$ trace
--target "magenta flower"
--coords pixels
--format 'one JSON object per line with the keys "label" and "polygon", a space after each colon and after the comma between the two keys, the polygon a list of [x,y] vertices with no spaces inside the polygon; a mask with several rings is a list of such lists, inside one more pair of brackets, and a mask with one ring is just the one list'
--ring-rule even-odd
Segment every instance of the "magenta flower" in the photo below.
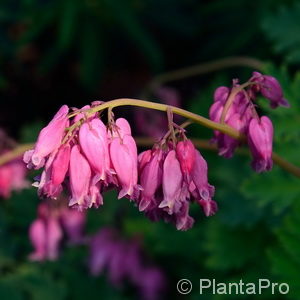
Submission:
{"label": "magenta flower", "polygon": [[252,75],[251,81],[259,83],[253,87],[252,90],[259,91],[260,91],[263,96],[270,101],[271,108],[275,108],[279,106],[289,107],[290,106],[288,102],[283,96],[283,92],[281,87],[280,84],[277,79],[271,76],[267,75],[262,75],[261,73],[257,72],[253,72],[253,77]]}
{"label": "magenta flower", "polygon": [[177,157],[180,163],[181,170],[186,179],[187,182],[191,181],[190,180],[191,173],[193,169],[196,157],[196,152],[195,148],[193,144],[190,140],[184,140],[186,141],[181,141],[177,144],[176,149],[176,151]]}
{"label": "magenta flower", "polygon": [[69,208],[65,206],[63,207],[51,206],[48,202],[43,202],[38,207],[38,217],[31,223],[29,230],[29,237],[34,249],[33,253],[30,254],[29,259],[35,261],[54,260],[58,259],[60,247],[65,232],[67,239],[70,244],[77,244],[83,242],[83,228],[85,224],[85,214]]}
{"label": "magenta flower", "polygon": [[70,154],[71,149],[69,144],[65,145],[62,145],[56,154],[54,159],[48,168],[48,165],[51,160],[47,160],[45,171],[46,173],[49,167],[49,172],[48,176],[44,172],[45,178],[45,182],[43,185],[39,185],[41,190],[41,193],[46,195],[48,197],[53,198],[57,198],[62,191],[63,190],[62,185],[66,176],[67,172],[69,168]]}
{"label": "magenta flower", "polygon": [[253,118],[250,123],[248,133],[248,142],[253,158],[252,165],[253,169],[257,172],[261,172],[266,171],[271,169],[273,164],[272,157],[273,128],[271,120],[267,116],[263,116],[259,119]]}
{"label": "magenta flower", "polygon": [[53,260],[57,260],[59,253],[59,244],[62,239],[63,235],[61,227],[58,220],[57,216],[53,215],[49,212],[47,208],[41,206],[45,205],[43,204],[38,208],[41,212],[38,218],[30,225],[29,232],[29,236],[32,244],[34,248],[34,253],[30,254],[29,259],[34,261]]}
{"label": "magenta flower", "polygon": [[220,87],[219,87],[215,90],[213,98],[214,100],[214,102],[219,102],[224,105],[225,104],[230,92],[230,89],[228,87],[222,86]]}
{"label": "magenta flower", "polygon": [[79,133],[79,139],[82,150],[89,162],[93,170],[96,174],[100,180],[105,180],[106,174],[109,170],[110,160],[109,162],[108,144],[106,128],[102,121],[99,119],[94,119],[88,123],[84,123],[81,127]]}
{"label": "magenta flower", "polygon": [[[162,182],[162,161],[163,155],[162,150],[158,149],[159,150],[155,150],[149,162],[146,163],[143,161],[140,162],[146,164],[145,165],[140,174],[140,183],[143,188],[140,194],[139,210],[142,211],[148,208],[150,204],[155,204],[155,194],[158,188]],[[147,153],[143,156],[148,155]]]}
{"label": "magenta flower", "polygon": [[126,135],[122,138],[113,138],[110,145],[110,154],[111,160],[113,167],[116,172],[119,183],[121,187],[118,198],[121,198],[127,195],[131,198],[135,195],[134,193],[137,189],[137,156],[136,145],[134,139],[130,135]]}
{"label": "magenta flower", "polygon": [[141,174],[143,170],[146,165],[150,160],[152,156],[152,150],[149,149],[149,150],[144,151],[139,154],[138,157],[138,173]]}
{"label": "magenta flower", "polygon": [[192,182],[189,187],[191,192],[196,200],[202,207],[206,216],[210,216],[214,214],[217,210],[217,204],[211,199],[214,195],[215,190],[213,186],[208,183],[207,175],[208,171],[207,163],[206,162],[199,151],[196,151],[196,156],[195,165],[192,174]]}
{"label": "magenta flower", "polygon": [[159,208],[164,208],[169,214],[173,214],[174,212],[178,212],[181,205],[180,201],[182,188],[183,178],[182,172],[180,166],[180,164],[176,156],[175,150],[171,150],[166,157],[163,166],[163,181],[162,179],[163,193],[164,197],[162,202],[160,203]]}
{"label": "magenta flower", "polygon": [[51,121],[47,126],[42,129],[38,137],[37,142],[34,149],[29,151],[25,152],[24,156],[24,160],[28,165],[29,169],[33,167],[37,169],[43,166],[45,162],[45,158],[52,152],[60,146],[63,135],[68,123],[68,117],[67,117],[69,110],[68,106],[63,105],[59,110]]}
{"label": "magenta flower", "polygon": [[90,166],[88,162],[85,158],[80,152],[80,147],[76,145],[72,147],[70,159],[70,168],[69,172],[70,180],[71,194],[71,198],[69,204],[70,206],[75,205],[79,208],[84,208],[88,205],[86,204],[89,191],[90,182],[91,178],[91,170]]}
{"label": "magenta flower", "polygon": [[68,238],[70,244],[72,244],[72,245],[81,243],[83,240],[83,231],[86,221],[86,216],[85,212],[81,212],[75,209],[70,208],[66,208],[62,210],[60,214],[60,218],[64,231],[65,231]]}
{"label": "magenta flower", "polygon": [[144,258],[142,251],[141,245],[137,239],[125,240],[121,238],[116,230],[109,228],[104,228],[91,238],[90,243],[90,252],[89,267],[92,275],[97,276],[107,271],[110,281],[114,286],[119,287],[126,281],[139,290],[142,299],[158,299],[166,286],[166,278],[160,269],[155,266],[148,266],[147,262]]}
{"label": "magenta flower", "polygon": [[9,198],[13,190],[17,190],[17,191],[22,189],[28,187],[29,184],[25,178],[26,174],[26,168],[24,164],[22,161],[17,159],[1,166],[0,167],[0,197]]}

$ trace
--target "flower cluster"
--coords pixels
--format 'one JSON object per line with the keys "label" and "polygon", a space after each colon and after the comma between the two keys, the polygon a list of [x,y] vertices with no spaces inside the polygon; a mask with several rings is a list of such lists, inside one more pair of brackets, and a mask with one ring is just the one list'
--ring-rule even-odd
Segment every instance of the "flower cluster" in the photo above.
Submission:
{"label": "flower cluster", "polygon": [[143,254],[140,242],[137,238],[126,240],[121,239],[117,231],[111,228],[103,228],[91,238],[89,243],[90,249],[90,253],[89,266],[91,274],[95,276],[99,275],[106,271],[110,281],[115,286],[120,287],[125,280],[137,288],[140,292],[141,298],[146,300],[159,299],[166,285],[166,278],[159,268],[147,262]]}
{"label": "flower cluster", "polygon": [[[20,157],[12,160],[5,164],[0,166],[0,197],[9,198],[13,190],[20,190],[24,188],[28,187],[29,184],[25,178],[27,172],[25,167]],[[0,129],[0,155],[7,153],[14,147],[15,147],[15,143],[12,139],[8,137],[4,131]]]}
{"label": "flower cluster", "polygon": [[30,254],[29,259],[34,261],[55,260],[58,258],[60,246],[65,234],[68,240],[71,245],[82,243],[83,239],[83,228],[85,224],[85,213],[69,208],[65,205],[54,206],[53,203],[42,202],[38,207],[37,218],[32,223],[29,228],[29,237],[34,249],[33,253]]}
{"label": "flower cluster", "polygon": [[97,113],[85,113],[91,106],[86,106],[80,110],[74,110],[74,119],[70,118],[68,106],[63,105],[49,124],[41,131],[34,149],[27,151],[24,155],[24,160],[29,168],[37,169],[44,167],[42,174],[34,184],[38,189],[39,196],[57,199],[65,187],[70,193],[69,205],[80,210],[92,207],[98,207],[103,204],[102,192],[114,187],[119,191],[118,198],[126,197],[138,204],[140,211],[144,211],[152,220],[164,219],[165,221],[174,223],[179,230],[186,230],[192,227],[194,221],[189,215],[189,205],[193,199],[202,206],[206,215],[212,215],[217,209],[216,203],[211,199],[214,193],[214,188],[207,182],[207,163],[195,148],[191,141],[187,139],[182,128],[169,119],[169,131],[153,148],[138,155],[136,143],[131,134],[131,128],[126,119],[122,118],[115,119],[110,111],[108,126],[105,126]]}
{"label": "flower cluster", "polygon": [[[229,125],[241,133],[247,136],[247,141],[253,157],[252,166],[256,172],[260,172],[270,170],[273,164],[272,159],[273,126],[271,120],[266,116],[259,117],[255,107],[255,101],[259,93],[264,97],[269,100],[272,108],[280,106],[288,107],[289,105],[286,99],[283,98],[283,93],[280,84],[274,77],[254,72],[252,76],[246,84],[239,85],[237,80],[233,80],[233,86],[230,88],[222,86],[216,89],[214,95],[214,102],[210,108],[209,115],[211,120]],[[235,150],[240,144],[239,141],[229,136],[218,131],[215,131],[213,140],[217,143],[220,155],[228,158],[232,157]]]}
{"label": "flower cluster", "polygon": [[[175,224],[178,230],[186,230],[192,227],[194,222],[193,218],[189,216],[189,207],[193,198],[202,207],[207,217],[217,212],[217,203],[211,199],[214,194],[214,187],[209,184],[207,178],[207,164],[200,153],[195,148],[192,142],[183,136],[183,140],[176,143],[172,143],[163,139],[159,145],[155,145],[152,150],[148,150],[141,153],[139,157],[140,184],[143,188],[138,199],[139,210],[144,211],[149,218],[156,221],[163,218],[166,222],[171,222]],[[185,135],[182,131],[180,135]]]}

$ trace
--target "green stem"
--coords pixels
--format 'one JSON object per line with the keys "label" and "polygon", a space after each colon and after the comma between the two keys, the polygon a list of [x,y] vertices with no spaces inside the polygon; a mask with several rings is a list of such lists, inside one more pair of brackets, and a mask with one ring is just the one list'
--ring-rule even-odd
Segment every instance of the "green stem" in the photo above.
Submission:
{"label": "green stem", "polygon": [[[122,99],[117,99],[106,102],[98,106],[96,106],[85,111],[86,113],[91,114],[109,108],[113,108],[121,106],[131,106],[142,107],[167,112],[168,108],[171,108],[172,112],[176,114],[184,117],[193,121],[194,122],[214,130],[217,130],[226,134],[236,139],[245,140],[245,136],[236,130],[229,126],[225,124],[221,124],[210,120],[206,118],[196,114],[177,107],[164,104],[147,101],[135,99],[127,98],[120,98]],[[80,125],[80,121],[79,121],[68,128],[72,130],[76,128]]]}
{"label": "green stem", "polygon": [[[110,108],[110,110],[116,107],[123,106],[134,106],[148,108],[152,109],[166,112],[168,108],[172,110],[173,113],[180,115],[186,118],[190,121],[192,121],[209,128],[215,130],[219,131],[241,141],[246,141],[246,136],[233,128],[227,125],[214,122],[206,118],[185,110],[180,108],[159,103],[152,102],[135,99],[126,98],[122,98],[102,103],[102,104],[84,111],[85,113],[90,114]],[[17,147],[13,150],[4,154],[5,155],[0,156],[0,165],[1,165],[21,156],[26,150],[33,148],[34,144],[25,144]],[[300,178],[300,168],[288,162],[275,153],[273,152],[272,158],[275,163],[290,173]],[[81,124],[81,120],[80,120],[67,129],[69,134]],[[208,145],[207,148],[214,148],[214,146]]]}

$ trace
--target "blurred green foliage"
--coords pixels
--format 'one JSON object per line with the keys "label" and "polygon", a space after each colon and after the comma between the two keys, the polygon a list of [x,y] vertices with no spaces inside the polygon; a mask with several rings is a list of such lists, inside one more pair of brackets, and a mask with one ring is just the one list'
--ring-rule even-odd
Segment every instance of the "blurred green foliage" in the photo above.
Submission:
{"label": "blurred green foliage", "polygon": [[[11,80],[11,69],[18,75],[27,76],[28,53],[34,53],[33,64],[38,75],[29,76],[52,76],[55,69],[64,70],[66,61],[71,61],[76,79],[72,84],[81,84],[90,91],[95,91],[112,69],[120,73],[128,67],[130,73],[132,65],[140,65],[140,78],[146,73],[149,78],[164,71],[226,56],[248,55],[266,62],[263,72],[278,78],[291,105],[290,109],[280,108],[272,111],[264,100],[260,100],[261,112],[269,115],[274,123],[275,131],[274,149],[287,160],[299,165],[300,129],[300,74],[297,70],[300,60],[300,6],[296,1],[270,0],[256,2],[243,0],[217,1],[177,0],[18,0],[3,0],[0,5],[0,90],[4,93]],[[195,204],[192,209],[192,214],[196,221],[195,227],[187,232],[178,232],[169,224],[151,222],[126,200],[117,200],[114,193],[106,194],[105,205],[99,209],[89,211],[86,232],[91,234],[104,226],[115,226],[120,228],[125,237],[139,234],[143,236],[143,244],[148,257],[165,271],[169,280],[168,299],[182,299],[176,290],[176,282],[182,278],[190,279],[195,287],[187,299],[200,299],[199,290],[197,285],[200,278],[213,278],[221,282],[231,282],[242,279],[246,282],[254,282],[259,278],[267,278],[273,281],[290,283],[290,293],[286,295],[261,294],[253,297],[244,295],[234,297],[238,299],[289,299],[298,300],[300,296],[300,189],[299,180],[276,166],[271,172],[264,174],[254,174],[249,165],[249,156],[237,155],[229,160],[218,157],[216,153],[202,151],[208,162],[210,183],[216,186],[216,200],[219,205],[219,212],[213,217],[205,218]],[[38,201],[35,188],[14,194],[10,199],[0,201],[0,300],[37,299],[90,299],[94,297],[106,299],[137,299],[136,292],[127,286],[118,290],[110,285],[105,275],[94,278],[90,276],[87,266],[88,250],[84,247],[74,248],[64,247],[58,262],[32,263],[26,259],[31,250],[27,234],[29,225],[35,217]],[[251,73],[248,69],[236,68],[181,82],[170,83],[182,94],[184,106],[194,112],[207,116],[214,89],[220,85],[230,85],[231,77],[241,77],[241,81],[247,79]],[[43,123],[39,122],[24,125],[19,130],[19,142],[33,142]],[[211,138],[211,131],[197,126],[191,126],[188,133],[193,137]],[[208,293],[202,299],[233,299],[232,295],[217,296]],[[138,94],[143,86],[138,86],[134,92]],[[54,107],[51,101],[45,105]],[[89,102],[90,93],[84,101]]]}

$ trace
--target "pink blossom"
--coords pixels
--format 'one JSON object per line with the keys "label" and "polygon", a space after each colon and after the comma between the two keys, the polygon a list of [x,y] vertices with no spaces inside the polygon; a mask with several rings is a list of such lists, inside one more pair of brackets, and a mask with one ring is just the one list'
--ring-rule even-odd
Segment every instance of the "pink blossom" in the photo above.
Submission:
{"label": "pink blossom", "polygon": [[71,194],[71,198],[69,204],[71,206],[75,204],[80,208],[86,207],[85,206],[86,199],[88,195],[91,177],[91,170],[90,166],[88,162],[85,158],[80,152],[79,146],[73,146],[71,151],[69,172],[70,180]]}
{"label": "pink blossom", "polygon": [[223,105],[225,104],[230,92],[230,89],[228,87],[222,86],[220,87],[219,87],[215,90],[213,98],[214,98],[214,102],[219,102]]}
{"label": "pink blossom", "polygon": [[192,181],[189,188],[191,192],[196,200],[202,207],[206,216],[210,216],[214,214],[217,210],[217,205],[211,198],[213,197],[215,189],[208,182],[207,174],[208,170],[207,164],[199,151],[196,151],[196,156],[195,165],[193,169],[192,176]]}
{"label": "pink blossom", "polygon": [[281,87],[280,84],[277,79],[271,76],[267,75],[262,75],[261,73],[257,72],[253,72],[253,77],[252,75],[251,81],[259,83],[253,87],[252,90],[256,91],[260,91],[263,96],[270,101],[271,108],[275,108],[279,106],[289,107],[290,106],[288,102],[283,96],[283,92]]}
{"label": "pink blossom", "polygon": [[118,198],[121,198],[127,195],[131,197],[134,196],[134,192],[137,187],[137,153],[134,148],[136,148],[135,142],[132,136],[126,135],[122,139],[117,137],[112,139],[110,146],[110,154],[111,160],[113,167],[116,172],[119,183],[121,187]]}
{"label": "pink blossom", "polygon": [[250,123],[249,127],[248,136],[248,142],[253,158],[252,166],[255,171],[258,172],[266,171],[271,169],[273,164],[272,157],[273,128],[271,120],[267,116],[263,116],[259,119],[253,118]]}
{"label": "pink blossom", "polygon": [[171,150],[166,157],[163,166],[163,177],[162,182],[164,198],[162,202],[160,203],[159,208],[166,208],[169,214],[174,214],[172,213],[177,212],[180,206],[180,198],[181,194],[182,182],[183,178],[179,162],[176,156],[176,152],[173,150]]}
{"label": "pink blossom", "polygon": [[[71,149],[69,144],[65,145],[62,145],[57,152],[52,162],[50,159],[47,161],[44,175],[45,175],[45,181],[43,185],[40,185],[40,189],[42,189],[41,193],[42,193],[51,198],[56,198],[62,191],[62,184],[69,168],[70,154]],[[48,169],[48,176],[46,173]]]}
{"label": "pink blossom", "polygon": [[60,218],[64,229],[68,237],[69,242],[72,244],[77,244],[81,242],[83,238],[83,230],[86,220],[86,214],[75,209],[66,208],[62,210]]}
{"label": "pink blossom", "polygon": [[196,157],[196,152],[195,148],[193,144],[190,140],[187,140],[178,142],[176,147],[176,151],[177,157],[180,163],[181,170],[187,181],[189,182],[191,173],[193,169]]}
{"label": "pink blossom", "polygon": [[89,122],[82,125],[79,131],[79,137],[80,145],[94,172],[98,175],[100,180],[105,180],[106,176],[106,172],[108,172],[109,166],[108,142],[107,137],[106,127],[100,119],[94,119]]}
{"label": "pink blossom", "polygon": [[29,236],[32,244],[34,248],[34,253],[30,254],[29,259],[35,261],[42,261],[47,259],[51,260],[55,260],[58,258],[59,250],[59,245],[61,240],[63,236],[62,231],[60,225],[56,216],[52,215],[51,216],[47,210],[47,216],[40,216],[30,225],[29,232]]}
{"label": "pink blossom", "polygon": [[16,160],[10,162],[6,164],[0,166],[0,196],[1,196],[5,198],[9,198],[12,190],[20,190],[26,187],[28,187],[28,183],[25,178],[26,174],[26,168],[24,164],[21,160],[16,159]]}
{"label": "pink blossom", "polygon": [[141,192],[139,206],[139,210],[142,211],[146,209],[151,203],[155,202],[155,194],[162,181],[162,164],[161,164],[163,153],[162,155],[162,150],[158,149],[159,150],[155,150],[149,162],[145,164],[140,176],[140,183],[143,188]]}
{"label": "pink blossom", "polygon": [[145,151],[144,151],[139,154],[138,157],[138,170],[139,174],[141,174],[143,169],[144,169],[145,165],[150,161],[152,155],[152,151],[150,149]]}
{"label": "pink blossom", "polygon": [[27,151],[24,155],[24,162],[27,163],[29,168],[39,168],[44,165],[45,159],[48,155],[60,146],[63,135],[68,123],[68,117],[67,117],[69,109],[67,105],[63,105],[59,110],[54,117],[47,126],[42,129],[38,137],[37,142],[34,149]]}

